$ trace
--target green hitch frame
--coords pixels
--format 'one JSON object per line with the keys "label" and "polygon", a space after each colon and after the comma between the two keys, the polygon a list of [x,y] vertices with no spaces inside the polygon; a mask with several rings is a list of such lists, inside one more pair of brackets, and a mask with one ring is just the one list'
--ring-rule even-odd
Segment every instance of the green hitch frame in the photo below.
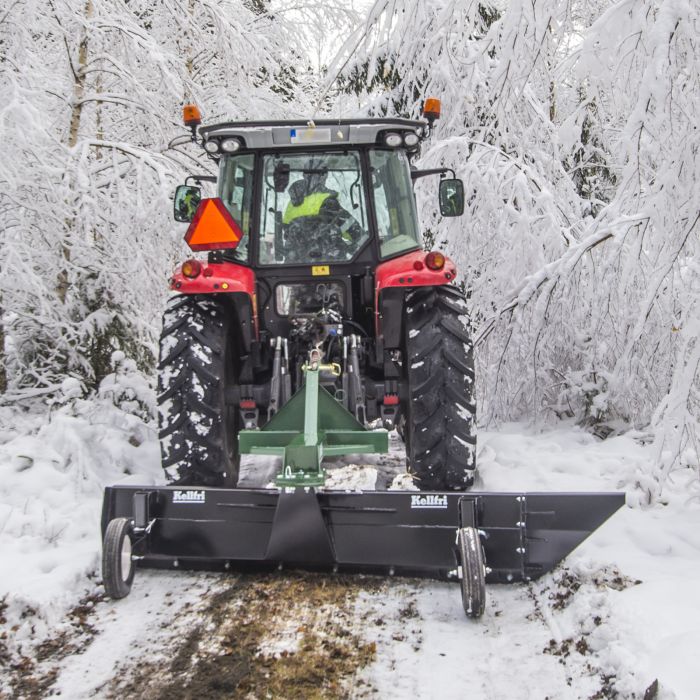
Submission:
{"label": "green hitch frame", "polygon": [[335,371],[335,366],[316,363],[304,367],[305,379],[304,385],[272,418],[262,429],[239,431],[239,448],[241,454],[282,456],[282,472],[276,477],[275,484],[280,487],[319,487],[325,484],[325,472],[321,464],[325,457],[338,455],[388,453],[388,432],[384,430],[368,430],[327,391],[319,383],[319,371],[324,370]]}

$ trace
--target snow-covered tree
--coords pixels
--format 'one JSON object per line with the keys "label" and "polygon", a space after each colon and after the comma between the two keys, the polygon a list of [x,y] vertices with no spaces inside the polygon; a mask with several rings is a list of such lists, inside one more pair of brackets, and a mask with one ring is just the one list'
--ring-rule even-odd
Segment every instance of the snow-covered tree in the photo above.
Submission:
{"label": "snow-covered tree", "polygon": [[187,3],[107,2],[100,0],[72,0],[60,3],[23,2],[10,5],[0,18],[0,83],[4,97],[0,110],[0,128],[7,158],[0,195],[4,260],[0,275],[0,294],[3,301],[7,359],[12,396],[52,392],[69,373],[93,389],[110,370],[111,352],[121,348],[144,365],[149,365],[167,276],[184,247],[176,242],[183,233],[170,222],[170,198],[174,185],[186,172],[212,170],[203,155],[190,147],[168,147],[173,136],[181,131],[179,116],[182,102],[198,101],[209,119],[282,116],[295,110],[294,93],[280,100],[276,83],[294,49],[283,19],[268,13],[266,5],[232,0],[191,0]]}
{"label": "snow-covered tree", "polygon": [[422,182],[418,196],[429,225],[460,265],[478,330],[480,391],[484,420],[523,416],[571,415],[605,433],[620,426],[650,427],[659,449],[658,478],[677,462],[697,463],[699,388],[697,326],[699,289],[697,264],[700,164],[696,115],[700,106],[699,12],[697,5],[649,0],[572,0],[565,2],[468,2],[464,0],[378,0],[369,11],[366,23],[349,37],[332,66],[328,81],[361,92],[367,112],[418,116],[420,98],[432,94],[442,98],[444,114],[421,158],[424,167],[452,166],[465,181],[469,209],[463,221],[440,221],[436,212],[434,184]]}

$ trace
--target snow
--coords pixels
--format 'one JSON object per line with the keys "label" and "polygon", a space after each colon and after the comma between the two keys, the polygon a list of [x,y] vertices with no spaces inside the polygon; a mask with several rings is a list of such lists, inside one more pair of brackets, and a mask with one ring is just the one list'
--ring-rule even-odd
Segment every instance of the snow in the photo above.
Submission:
{"label": "snow", "polygon": [[[700,608],[695,591],[700,569],[700,507],[686,497],[688,482],[693,476],[689,470],[679,470],[668,487],[665,506],[623,508],[568,557],[563,567],[528,586],[489,586],[485,617],[477,623],[464,619],[456,586],[438,583],[398,584],[381,600],[364,595],[359,610],[382,614],[387,622],[378,638],[378,660],[366,673],[380,695],[461,698],[468,688],[469,698],[589,698],[601,689],[601,676],[612,675],[620,698],[640,698],[655,679],[659,679],[659,698],[691,699],[698,696],[692,671],[695,652],[700,646]],[[539,433],[516,423],[495,432],[481,432],[479,491],[540,490],[575,491],[628,490],[628,502],[635,503],[634,478],[652,457],[652,450],[628,435],[601,441],[573,425]],[[550,595],[567,575],[581,585],[564,608],[559,610]],[[413,600],[418,612],[414,633],[397,643],[396,634],[404,625],[398,612]],[[565,656],[541,652],[552,644],[555,650],[572,648],[577,640],[586,653],[571,651]],[[617,574],[627,582],[618,591]]]}
{"label": "snow", "polygon": [[419,489],[415,484],[411,475],[405,472],[395,476],[388,489],[389,490],[413,490],[418,491]]}
{"label": "snow", "polygon": [[84,593],[95,589],[94,579],[101,555],[100,518],[103,486],[126,481],[148,484],[162,481],[159,451],[154,429],[139,418],[116,407],[112,401],[104,398],[91,401],[70,398],[65,404],[55,410],[49,423],[42,424],[39,417],[13,412],[13,427],[17,434],[0,446],[0,550],[3,556],[0,571],[0,599],[7,603],[7,625],[18,625],[11,639],[11,648],[32,641],[39,641],[57,624]]}
{"label": "snow", "polygon": [[330,490],[364,491],[369,490],[375,490],[376,486],[378,473],[375,467],[355,464],[351,464],[335,469],[328,470],[325,487]]}
{"label": "snow", "polygon": [[[571,424],[538,431],[519,423],[480,433],[478,490],[601,491],[626,490],[631,507],[623,508],[568,557],[563,566],[531,585],[489,586],[485,618],[477,622],[464,618],[458,585],[426,581],[391,580],[380,593],[366,591],[356,601],[356,619],[382,617],[382,624],[361,624],[363,637],[377,644],[376,660],[358,674],[379,696],[461,698],[468,689],[469,698],[590,698],[604,686],[604,678],[610,677],[620,698],[638,698],[658,678],[660,699],[692,700],[696,697],[693,657],[700,646],[700,608],[696,588],[700,573],[700,505],[687,495],[693,474],[686,468],[671,473],[662,506],[644,507],[636,486],[655,451],[632,433],[601,441]],[[73,399],[55,411],[48,425],[27,416],[0,448],[0,541],[5,565],[0,572],[0,599],[6,598],[6,628],[18,625],[8,648],[26,650],[65,627],[64,614],[85,592],[100,592],[95,579],[100,557],[99,522],[102,487],[121,478],[149,483],[161,480],[155,436],[145,423],[104,400],[88,402]],[[122,602],[97,602],[90,620],[96,633],[83,652],[62,660],[55,688],[70,698],[94,697],[121,665],[135,664],[146,649],[158,658],[176,643],[177,632],[197,610],[197,602],[223,578],[211,575],[139,570],[132,594]],[[404,470],[399,438],[391,434],[392,454],[328,463],[328,486],[335,489],[415,488]],[[299,634],[288,621],[259,651],[267,656],[293,652]],[[272,479],[279,460],[248,458],[241,469],[244,484]]]}

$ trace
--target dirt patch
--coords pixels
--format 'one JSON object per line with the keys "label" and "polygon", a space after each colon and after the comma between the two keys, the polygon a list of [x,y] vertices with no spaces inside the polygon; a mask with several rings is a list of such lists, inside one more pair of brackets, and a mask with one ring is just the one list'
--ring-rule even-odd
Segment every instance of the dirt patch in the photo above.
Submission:
{"label": "dirt patch", "polygon": [[[92,593],[82,598],[76,606],[67,613],[65,623],[60,631],[25,650],[18,648],[13,654],[7,647],[8,634],[4,629],[0,635],[0,666],[7,675],[7,684],[14,700],[38,700],[50,694],[50,689],[59,674],[58,662],[70,654],[81,654],[97,633],[90,620],[94,607],[105,596]],[[29,620],[38,613],[34,608],[27,606],[20,615],[20,619]],[[5,623],[6,604],[3,610],[0,605],[0,624]],[[18,626],[10,628],[11,635],[17,631]]]}
{"label": "dirt patch", "polygon": [[560,657],[559,660],[562,664],[565,663],[565,659],[574,651],[581,655],[587,655],[590,651],[589,645],[584,635],[577,639],[569,638],[557,643],[554,639],[550,639],[548,646],[543,649],[543,653],[547,653]]}
{"label": "dirt patch", "polygon": [[555,610],[561,610],[567,607],[574,595],[581,588],[581,582],[572,572],[565,570],[562,575],[556,583],[555,589],[549,594],[549,598],[552,602],[552,608]]}
{"label": "dirt patch", "polygon": [[549,591],[548,596],[552,610],[559,611],[565,609],[569,605],[576,594],[584,584],[593,584],[598,590],[609,589],[620,591],[641,584],[641,580],[631,578],[623,574],[616,567],[607,567],[591,576],[590,579],[583,578],[577,573],[564,567],[552,577],[552,588],[545,587],[544,591]]}
{"label": "dirt patch", "polygon": [[[534,618],[538,618],[546,624],[549,615],[567,615],[567,609],[580,596],[590,596],[604,590],[622,591],[633,586],[641,584],[641,580],[630,578],[622,573],[615,566],[609,566],[590,573],[577,571],[562,567],[552,574],[548,582],[530,586],[530,596],[534,605]],[[557,657],[559,662],[572,672],[598,679],[599,688],[588,700],[614,699],[620,696],[616,687],[617,677],[600,667],[591,648],[591,635],[597,634],[597,629],[607,624],[607,608],[590,610],[591,616],[582,624],[576,625],[581,633],[561,640],[550,639],[548,644],[542,651]]]}
{"label": "dirt patch", "polygon": [[[0,632],[0,669],[8,665],[11,659],[8,647],[8,635],[7,630],[3,629]],[[6,595],[0,600],[0,626],[6,625],[7,621],[5,615],[8,607]],[[0,690],[0,698],[2,697],[2,693]]]}
{"label": "dirt patch", "polygon": [[140,666],[127,681],[116,681],[108,691],[110,697],[139,697],[145,700],[203,700],[209,698],[343,698],[349,695],[349,684],[357,672],[373,660],[376,652],[375,644],[364,641],[356,628],[354,610],[356,597],[361,591],[379,588],[379,579],[295,573],[239,576],[229,587],[213,596],[193,620],[194,625],[173,651],[172,659],[167,668],[152,665]]}

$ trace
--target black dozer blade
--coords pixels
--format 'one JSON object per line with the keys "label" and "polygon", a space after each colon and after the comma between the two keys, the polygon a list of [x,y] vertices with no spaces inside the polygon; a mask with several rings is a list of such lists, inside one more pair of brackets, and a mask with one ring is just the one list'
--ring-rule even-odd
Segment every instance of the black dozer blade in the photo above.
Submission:
{"label": "black dozer blade", "polygon": [[533,580],[555,567],[561,560],[624,504],[624,493],[434,493],[403,491],[361,492],[319,491],[298,488],[285,490],[160,487],[137,487],[128,485],[106,488],[102,516],[103,536],[110,521],[121,516],[133,521],[135,553],[141,566],[197,568],[289,567],[419,576],[440,579],[456,579],[460,572],[457,529],[475,527],[482,538],[487,582],[512,582]]}

